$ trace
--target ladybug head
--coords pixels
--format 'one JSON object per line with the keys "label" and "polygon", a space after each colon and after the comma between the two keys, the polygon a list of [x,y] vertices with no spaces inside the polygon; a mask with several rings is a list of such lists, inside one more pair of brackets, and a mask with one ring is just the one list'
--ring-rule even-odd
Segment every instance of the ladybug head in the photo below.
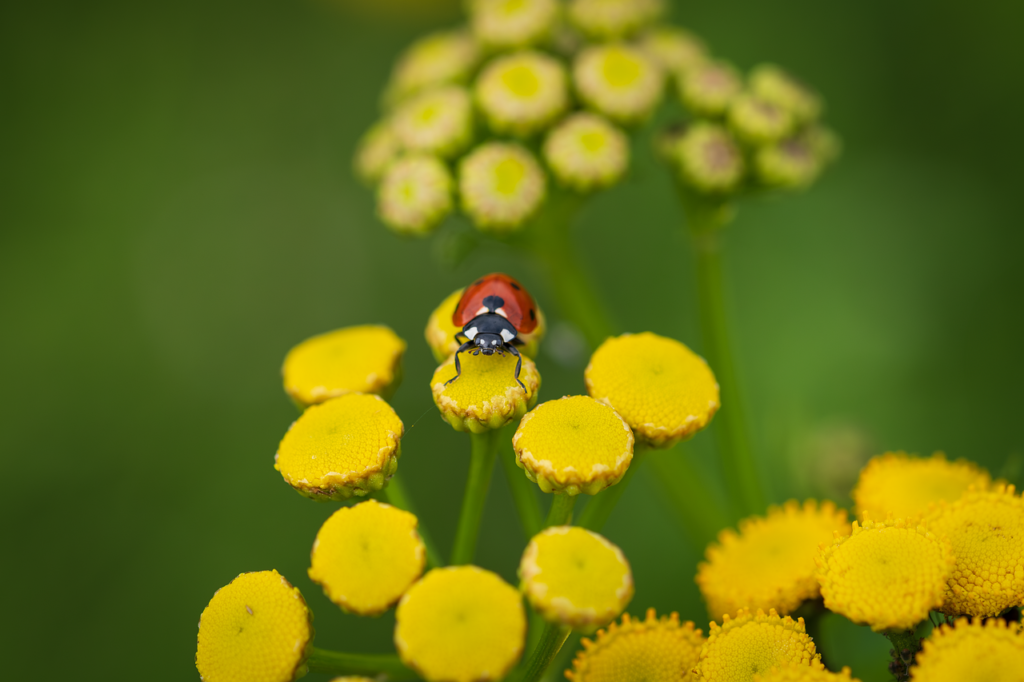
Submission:
{"label": "ladybug head", "polygon": [[485,333],[478,333],[472,340],[478,349],[473,353],[478,355],[481,351],[486,355],[491,355],[497,352],[501,353],[503,348],[504,342],[501,334]]}

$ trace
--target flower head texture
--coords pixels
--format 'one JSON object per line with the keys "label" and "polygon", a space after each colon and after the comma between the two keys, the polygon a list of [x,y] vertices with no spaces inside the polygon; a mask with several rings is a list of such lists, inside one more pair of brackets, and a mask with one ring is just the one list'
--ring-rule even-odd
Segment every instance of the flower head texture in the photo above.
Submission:
{"label": "flower head texture", "polygon": [[869,625],[875,631],[890,629],[910,629],[927,617],[929,611],[942,605],[946,582],[952,573],[955,561],[948,541],[920,527],[915,527],[900,519],[881,522],[864,521],[863,527],[854,520],[851,535],[839,536],[822,550],[818,560],[820,585],[825,607],[857,623]]}
{"label": "flower head texture", "polygon": [[855,678],[851,678],[850,668],[844,668],[839,672],[831,672],[820,668],[816,668],[805,665],[788,663],[777,667],[765,673],[756,673],[753,678],[754,682],[861,682]]}
{"label": "flower head texture", "polygon": [[582,528],[569,526],[557,526],[546,529],[532,538],[523,555],[519,569],[521,588],[532,607],[548,621],[582,630],[591,631],[610,622],[620,614],[633,596],[634,585],[630,566],[621,550],[602,536]]}
{"label": "flower head texture", "polygon": [[941,452],[927,458],[915,457],[902,452],[889,452],[871,459],[862,470],[852,494],[858,517],[883,519],[890,514],[897,518],[918,519],[933,506],[943,501],[952,502],[960,498],[971,486],[983,491],[989,487],[991,479],[987,471],[966,460],[948,461]]}
{"label": "flower head texture", "polygon": [[995,618],[986,621],[961,618],[952,626],[945,624],[934,630],[924,642],[922,651],[916,656],[916,665],[910,670],[913,682],[962,682],[968,680],[983,680],[987,682],[1024,682],[1024,631],[1017,624],[1007,625],[1006,621]]}
{"label": "flower head texture", "polygon": [[327,596],[344,610],[361,615],[378,615],[393,605],[421,574],[425,564],[425,547],[417,531],[417,518],[411,514],[375,500],[368,500],[354,506],[341,508],[324,523],[317,535],[311,554],[310,579],[322,586]]}
{"label": "flower head texture", "polygon": [[577,55],[573,68],[574,83],[580,98],[589,107],[618,123],[625,125],[641,122],[649,116],[660,101],[663,93],[663,72],[656,62],[643,50],[626,44],[613,43],[587,47]]}
{"label": "flower head texture", "polygon": [[229,584],[217,591],[200,617],[196,663],[201,679],[205,682],[291,682],[305,673],[305,661],[312,648],[313,632],[310,613],[300,592],[276,570],[241,574]]}
{"label": "flower head texture", "polygon": [[[425,332],[425,338],[437,362],[442,363],[454,353],[460,345],[454,335],[462,329],[453,323],[453,315],[465,288],[460,288],[445,298],[442,302],[430,315]],[[536,308],[537,324],[534,330],[527,334],[520,332],[517,338],[524,343],[517,348],[521,354],[531,358],[536,357],[540,343],[546,332],[546,319],[538,304]]]}
{"label": "flower head texture", "polygon": [[791,137],[763,147],[757,151],[753,163],[758,179],[767,186],[788,189],[800,189],[809,186],[816,180],[822,169],[822,163],[809,141],[803,137]]}
{"label": "flower head texture", "polygon": [[717,544],[711,544],[706,551],[706,561],[699,565],[696,580],[707,603],[709,612],[714,620],[743,608],[772,608],[784,615],[794,611],[804,600],[816,598],[819,593],[815,561],[819,545],[831,542],[834,533],[847,527],[847,514],[828,501],[819,505],[811,499],[801,505],[793,499],[781,507],[770,508],[766,517],[751,517],[740,522],[738,533],[728,529],[721,532]]}
{"label": "flower head texture", "polygon": [[456,374],[453,355],[438,367],[433,376],[431,386],[434,400],[443,418],[457,430],[478,433],[491,429],[499,428],[512,421],[520,418],[536,403],[541,379],[534,363],[527,357],[523,357],[520,378],[525,390],[516,382],[514,373],[517,359],[509,353],[488,356],[468,351],[460,354],[462,373],[458,379],[446,385]]}
{"label": "flower head texture", "polygon": [[532,154],[522,146],[508,143],[490,142],[479,146],[461,160],[459,167],[459,188],[462,207],[480,230],[500,234],[508,233],[519,229],[540,207],[546,195],[546,179],[540,166]]}
{"label": "flower head texture", "polygon": [[706,426],[720,405],[718,383],[705,361],[680,342],[648,332],[609,338],[595,351],[584,374],[589,396],[612,406],[631,428],[639,441],[656,448],[669,447],[682,439],[687,438]]}
{"label": "flower head texture", "polygon": [[389,166],[378,188],[377,207],[379,218],[395,232],[405,235],[426,236],[453,210],[453,180],[446,166],[438,158],[428,155],[413,155],[401,158]]}
{"label": "flower head texture", "polygon": [[750,88],[753,93],[789,111],[798,123],[803,124],[817,119],[821,112],[822,104],[818,96],[779,67],[771,64],[764,64],[754,68],[750,76]]}
{"label": "flower head texture", "polygon": [[761,145],[779,141],[793,129],[793,119],[789,111],[765,99],[749,94],[740,94],[732,102],[727,113],[730,128],[738,139],[750,145]]}
{"label": "flower head texture", "polygon": [[613,40],[623,38],[635,33],[657,19],[664,11],[664,0],[570,0],[568,7],[568,15],[571,22],[588,37],[599,40]]}
{"label": "flower head texture", "polygon": [[308,408],[289,429],[279,446],[274,465],[286,482],[303,495],[318,500],[341,500],[379,490],[396,470],[404,427],[394,410],[377,395],[351,393]]}
{"label": "flower head texture", "polygon": [[677,81],[680,97],[684,105],[696,115],[715,117],[723,115],[742,90],[742,82],[739,75],[733,66],[727,63],[710,61],[690,68],[681,74]]}
{"label": "flower head texture", "polygon": [[291,349],[286,356],[282,370],[285,391],[297,403],[304,406],[320,403],[328,399],[353,392],[378,394],[389,396],[394,390],[401,377],[400,365],[407,344],[388,327],[377,325],[364,325],[340,329],[310,338]]}
{"label": "flower head texture", "polygon": [[544,492],[562,492],[573,495],[581,493],[594,494],[621,480],[633,458],[634,434],[621,416],[610,406],[587,396],[568,396],[558,400],[545,402],[524,416],[513,438],[517,464],[524,469],[528,477],[539,485]]}
{"label": "flower head texture", "polygon": [[501,50],[527,47],[537,44],[550,36],[559,16],[559,5],[557,0],[474,0],[470,5],[471,23],[474,35],[485,47],[495,50]]}
{"label": "flower head texture", "polygon": [[501,679],[520,657],[524,646],[526,620],[519,593],[495,574],[473,566],[438,568],[429,572],[403,596],[396,613],[395,643],[402,661],[429,682],[481,682]]}
{"label": "flower head texture", "polygon": [[658,618],[654,609],[648,609],[645,619],[635,619],[624,613],[621,624],[611,623],[606,630],[599,630],[594,640],[582,639],[584,650],[576,655],[572,671],[566,671],[566,677],[573,682],[691,682],[695,679],[691,671],[698,661],[701,649],[706,640],[692,622],[680,623],[677,613]]}
{"label": "flower head texture", "polygon": [[949,538],[957,564],[945,589],[945,600],[940,610],[948,615],[995,616],[1007,608],[1024,604],[1024,499],[1015,493],[1014,486],[999,486],[990,491],[970,490],[955,502],[942,504],[925,517],[925,521],[935,533]]}
{"label": "flower head texture", "polygon": [[767,615],[760,609],[753,615],[746,608],[737,613],[734,619],[725,614],[722,627],[711,622],[708,640],[701,651],[699,663],[694,670],[696,680],[706,680],[710,682],[751,682],[756,674],[766,672],[785,663],[792,663],[819,669],[823,667],[813,641],[806,633],[803,618],[793,621],[790,617],[780,618],[773,608]]}
{"label": "flower head texture", "polygon": [[479,61],[479,48],[475,39],[467,32],[455,30],[431,34],[419,40],[409,47],[398,60],[392,72],[388,95],[388,99],[395,102],[426,88],[444,84],[466,82]]}
{"label": "flower head texture", "polygon": [[568,89],[567,78],[564,68],[558,60],[537,51],[526,51],[498,57],[485,66],[475,84],[475,95],[480,108],[492,130],[500,134],[507,133],[522,137],[527,137],[545,128],[566,110],[568,103]]}
{"label": "flower head texture", "polygon": [[594,113],[580,112],[569,117],[549,132],[544,144],[543,153],[546,163],[560,183],[577,191],[583,192],[611,186],[622,177],[629,165],[629,143],[624,133],[602,117]]}
{"label": "flower head texture", "polygon": [[473,131],[472,118],[472,101],[469,93],[463,86],[447,85],[426,90],[402,103],[393,114],[391,127],[404,149],[409,152],[435,155],[442,158],[450,158],[464,151],[470,143]]}
{"label": "flower head texture", "polygon": [[641,48],[649,55],[668,73],[678,77],[690,69],[704,63],[708,58],[705,46],[697,37],[683,29],[667,26],[659,26],[644,33],[639,42]]}
{"label": "flower head texture", "polygon": [[376,124],[362,136],[358,144],[354,162],[354,168],[357,175],[364,181],[371,185],[378,183],[391,163],[398,158],[402,150],[401,142],[389,122],[385,121]]}
{"label": "flower head texture", "polygon": [[736,189],[743,180],[746,169],[742,153],[733,137],[724,127],[714,123],[698,122],[689,127],[674,144],[670,154],[684,183],[702,193],[711,194],[727,193]]}

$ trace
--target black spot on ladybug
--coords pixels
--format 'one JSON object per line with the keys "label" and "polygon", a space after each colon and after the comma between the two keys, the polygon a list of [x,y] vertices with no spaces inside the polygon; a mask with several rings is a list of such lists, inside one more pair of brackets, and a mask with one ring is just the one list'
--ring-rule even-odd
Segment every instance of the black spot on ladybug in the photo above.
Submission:
{"label": "black spot on ladybug", "polygon": [[536,317],[535,312],[533,308],[530,308],[529,313],[530,319],[535,321]]}
{"label": "black spot on ladybug", "polygon": [[513,289],[518,290],[516,291],[521,290],[521,287],[516,284],[517,283],[511,282],[510,285]]}

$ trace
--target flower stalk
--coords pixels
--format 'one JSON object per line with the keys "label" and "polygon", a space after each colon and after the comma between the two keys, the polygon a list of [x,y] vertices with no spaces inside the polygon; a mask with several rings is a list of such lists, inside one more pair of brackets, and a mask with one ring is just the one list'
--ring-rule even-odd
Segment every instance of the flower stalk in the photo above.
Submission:
{"label": "flower stalk", "polygon": [[655,475],[655,479],[676,512],[681,523],[688,532],[694,549],[700,554],[706,545],[713,540],[721,529],[728,526],[729,522],[720,502],[712,492],[705,476],[694,468],[687,452],[664,452],[645,458]]}
{"label": "flower stalk", "polygon": [[357,654],[314,648],[307,662],[310,672],[314,672],[345,676],[350,675],[357,676],[362,675],[374,677],[381,676],[390,682],[400,682],[419,679],[417,674],[405,666],[396,654]]}
{"label": "flower stalk", "polygon": [[514,452],[509,452],[504,448],[499,456],[526,538],[529,539],[541,531],[544,526],[544,519],[535,493],[536,487],[516,464]]}
{"label": "flower stalk", "polygon": [[553,623],[545,623],[539,642],[532,651],[519,682],[536,682],[542,678],[545,672],[556,657],[571,632],[571,628]]}
{"label": "flower stalk", "polygon": [[474,557],[479,530],[495,461],[500,429],[491,429],[480,433],[471,433],[471,460],[462,508],[457,528],[451,559],[451,565],[471,564]]}
{"label": "flower stalk", "polygon": [[417,528],[417,532],[425,545],[427,558],[427,569],[445,566],[442,556],[416,510],[407,492],[400,476],[396,473],[389,481],[387,486],[382,491],[386,501],[393,506],[417,516],[420,521]]}
{"label": "flower stalk", "polygon": [[572,521],[572,514],[576,501],[577,495],[573,495],[561,493],[557,493],[552,496],[553,497],[546,522],[544,527],[570,525]]}
{"label": "flower stalk", "polygon": [[592,531],[599,532],[604,526],[632,478],[641,461],[645,459],[646,448],[638,443],[634,445],[632,462],[621,480],[616,484],[594,496],[588,503],[579,517],[578,525]]}

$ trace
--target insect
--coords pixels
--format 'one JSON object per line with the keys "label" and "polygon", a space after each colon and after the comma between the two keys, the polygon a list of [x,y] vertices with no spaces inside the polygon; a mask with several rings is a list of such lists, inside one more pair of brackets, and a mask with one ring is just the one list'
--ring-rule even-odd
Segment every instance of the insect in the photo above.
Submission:
{"label": "insect", "polygon": [[476,347],[472,354],[491,355],[495,353],[502,355],[507,351],[517,357],[515,379],[525,391],[525,387],[519,378],[523,360],[516,346],[524,344],[519,334],[528,334],[536,329],[538,323],[536,306],[532,297],[519,282],[507,275],[500,273],[493,273],[479,278],[464,290],[453,315],[453,323],[463,329],[454,336],[461,344],[455,354],[456,376],[447,381],[446,385],[458,379],[462,372],[458,354]]}

